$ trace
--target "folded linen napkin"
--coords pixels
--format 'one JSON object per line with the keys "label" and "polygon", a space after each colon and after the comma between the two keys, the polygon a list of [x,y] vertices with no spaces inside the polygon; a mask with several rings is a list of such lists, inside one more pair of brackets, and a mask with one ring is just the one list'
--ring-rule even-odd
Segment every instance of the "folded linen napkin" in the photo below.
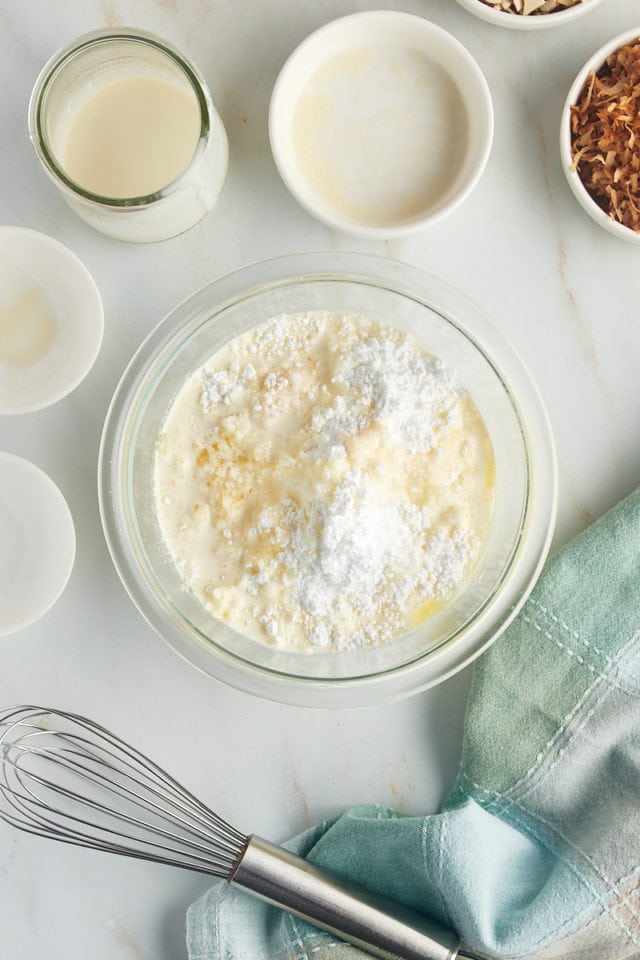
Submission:
{"label": "folded linen napkin", "polygon": [[[575,960],[631,960],[640,958],[640,489],[548,561],[534,592],[504,636],[477,662],[466,720],[462,765],[453,791],[439,814],[418,818],[371,806],[357,807],[292,841],[291,847],[310,860],[427,914],[456,929],[469,947],[488,956]],[[221,882],[190,908],[188,915],[189,960],[360,960],[365,954]]]}

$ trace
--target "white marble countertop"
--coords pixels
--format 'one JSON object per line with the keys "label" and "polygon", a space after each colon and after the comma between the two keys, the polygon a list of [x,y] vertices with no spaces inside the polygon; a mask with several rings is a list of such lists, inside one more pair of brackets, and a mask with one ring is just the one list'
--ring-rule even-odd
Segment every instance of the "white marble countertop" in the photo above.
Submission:
{"label": "white marble countertop", "polygon": [[[557,441],[561,493],[555,545],[559,545],[633,489],[639,482],[640,249],[621,242],[596,226],[577,205],[563,178],[557,148],[559,114],[571,80],[586,58],[608,39],[640,23],[636,0],[608,0],[571,26],[529,33],[497,29],[471,16],[451,0],[415,0],[369,3],[350,0],[76,0],[29,0],[0,8],[0,206],[2,222],[42,230],[69,246],[90,268],[105,298],[106,324],[103,349],[91,374],[69,397],[39,414],[0,418],[0,449],[26,457],[49,473],[69,500],[79,538],[75,569],[62,599],[38,624],[1,640],[0,703],[41,702],[89,714],[129,737],[239,827],[278,840],[354,803],[370,800],[420,814],[436,808],[455,775],[468,675],[401,703],[357,711],[311,711],[255,701],[198,673],[167,648],[144,623],[125,594],[107,554],[98,516],[95,474],[100,431],[110,396],[128,359],[143,337],[169,309],[202,284],[243,264],[277,254],[321,249],[362,250],[415,263],[461,288],[492,315],[496,325],[526,359],[544,397]],[[443,222],[404,241],[361,242],[333,233],[309,217],[285,190],[272,161],[265,126],[272,83],[287,55],[312,29],[344,13],[387,7],[424,15],[454,33],[472,52],[488,79],[495,105],[496,137],[488,168],[471,197]],[[95,28],[125,24],[154,31],[180,46],[203,71],[230,137],[230,174],[217,207],[199,226],[175,240],[155,245],[129,245],[100,236],[75,217],[41,171],[27,137],[26,118],[30,89],[45,60],[76,35]],[[173,960],[184,957],[184,910],[207,885],[208,879],[167,868],[80,851],[13,832],[0,824],[0,956],[5,960]]]}

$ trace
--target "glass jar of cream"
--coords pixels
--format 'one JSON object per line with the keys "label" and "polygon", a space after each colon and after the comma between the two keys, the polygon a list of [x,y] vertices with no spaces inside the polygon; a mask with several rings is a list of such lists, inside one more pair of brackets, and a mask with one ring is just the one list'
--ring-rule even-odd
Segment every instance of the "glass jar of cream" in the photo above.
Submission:
{"label": "glass jar of cream", "polygon": [[82,36],[57,53],[45,66],[35,84],[29,107],[29,133],[42,166],[74,211],[96,230],[118,239],[137,242],[157,241],[179,235],[199,221],[214,205],[223,185],[229,160],[226,132],[202,77],[183,55],[156,36],[135,29],[100,30]]}

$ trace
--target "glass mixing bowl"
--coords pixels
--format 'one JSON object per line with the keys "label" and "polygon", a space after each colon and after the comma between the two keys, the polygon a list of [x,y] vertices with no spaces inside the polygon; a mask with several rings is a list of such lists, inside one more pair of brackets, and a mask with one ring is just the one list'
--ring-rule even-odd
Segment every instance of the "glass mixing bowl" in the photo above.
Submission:
{"label": "glass mixing bowl", "polygon": [[[442,681],[472,661],[506,628],[526,599],[546,557],[554,524],[557,486],[554,449],[547,418],[538,393],[524,365],[476,305],[435,278],[406,265],[371,256],[331,253],[288,256],[254,264],[213,282],[187,299],[160,323],[136,352],[115,392],[104,426],[99,461],[99,495],[103,527],[113,561],[127,591],[146,620],[179,654],[211,676],[247,692],[279,702],[326,707],[363,706],[404,697]],[[410,333],[421,346],[453,367],[481,413],[494,448],[496,509],[483,554],[462,590],[435,615],[415,629],[380,646],[340,652],[291,652],[245,637],[211,615],[182,582],[165,545],[154,510],[153,473],[155,444],[173,399],[188,376],[227,341],[278,314],[317,310],[355,314],[383,320]]]}

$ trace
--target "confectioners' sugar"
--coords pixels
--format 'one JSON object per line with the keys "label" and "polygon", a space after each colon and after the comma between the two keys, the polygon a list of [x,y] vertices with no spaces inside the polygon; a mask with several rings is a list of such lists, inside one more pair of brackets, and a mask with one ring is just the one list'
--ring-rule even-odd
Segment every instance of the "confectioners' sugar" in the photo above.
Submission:
{"label": "confectioners' sugar", "polygon": [[[316,620],[310,635],[311,642],[316,646],[333,645],[343,647],[389,639],[404,623],[404,608],[411,593],[444,597],[461,581],[463,568],[473,551],[474,543],[461,534],[441,538],[430,534],[431,521],[429,507],[418,507],[409,501],[386,501],[362,471],[347,471],[328,502],[314,502],[305,510],[291,505],[285,515],[286,527],[290,534],[287,547],[276,558],[276,563],[291,572],[291,582],[295,584],[293,596],[300,608]],[[337,610],[351,622],[364,621],[349,637],[332,623]]]}
{"label": "confectioners' sugar", "polygon": [[441,417],[446,416],[448,407],[455,401],[457,386],[455,373],[437,358],[418,351],[409,340],[396,341],[383,336],[369,338],[357,343],[347,356],[337,376],[360,393],[360,400],[363,405],[370,407],[372,419],[384,423],[388,433],[395,442],[404,441],[411,452],[429,450],[435,443],[435,430]]}
{"label": "confectioners' sugar", "polygon": [[212,613],[243,633],[286,648],[340,650],[383,643],[411,628],[450,599],[468,576],[490,522],[493,501],[492,454],[485,427],[471,399],[457,382],[456,373],[398,329],[363,317],[310,313],[279,316],[230,342],[189,378],[170,409],[156,450],[155,499],[158,520],[180,576]]}

